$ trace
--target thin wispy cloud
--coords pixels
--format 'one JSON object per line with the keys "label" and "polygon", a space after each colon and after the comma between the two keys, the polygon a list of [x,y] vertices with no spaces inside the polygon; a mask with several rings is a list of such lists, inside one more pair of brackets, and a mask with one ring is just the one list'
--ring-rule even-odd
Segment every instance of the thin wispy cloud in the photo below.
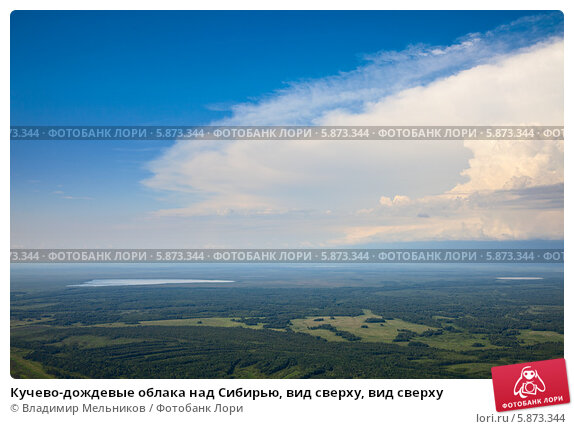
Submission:
{"label": "thin wispy cloud", "polygon": [[258,102],[240,103],[230,107],[233,115],[216,123],[220,125],[303,125],[320,124],[320,118],[329,112],[338,109],[356,113],[362,111],[368,104],[405,89],[428,84],[437,79],[446,77],[481,64],[494,63],[501,57],[550,39],[564,37],[561,24],[563,17],[559,12],[526,17],[488,32],[468,34],[449,46],[429,46],[418,44],[409,46],[401,51],[383,51],[364,56],[365,63],[354,70],[341,72],[337,75],[317,79],[294,82],[282,89],[263,97]]}
{"label": "thin wispy cloud", "polygon": [[75,196],[65,195],[61,197],[62,199],[71,200],[91,200],[94,198],[82,196]]}
{"label": "thin wispy cloud", "polygon": [[75,196],[67,194],[65,191],[61,190],[56,190],[51,193],[57,195],[60,199],[71,200],[90,200],[94,199],[92,197],[84,196]]}

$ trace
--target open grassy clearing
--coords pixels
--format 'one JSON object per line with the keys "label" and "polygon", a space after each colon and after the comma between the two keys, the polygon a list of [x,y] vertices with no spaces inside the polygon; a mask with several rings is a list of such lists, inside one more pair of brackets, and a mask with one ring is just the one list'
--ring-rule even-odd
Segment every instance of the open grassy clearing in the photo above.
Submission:
{"label": "open grassy clearing", "polygon": [[[365,342],[379,342],[392,343],[400,330],[408,330],[420,334],[428,330],[438,329],[427,325],[411,323],[400,319],[388,319],[383,323],[367,323],[366,320],[370,318],[382,318],[366,308],[363,315],[353,317],[347,316],[313,316],[301,319],[293,319],[291,327],[292,330],[336,342],[344,342],[349,341],[326,329],[308,329],[327,324],[331,325],[340,331],[349,332],[359,337]],[[463,329],[463,332],[450,332],[446,331],[441,335],[425,337],[415,337],[413,341],[422,342],[432,347],[447,350],[460,351],[482,349],[496,349],[501,348],[490,343],[487,335],[470,333]],[[144,326],[195,326],[218,327],[242,327],[252,329],[263,329],[263,322],[256,325],[248,325],[230,318],[210,317],[160,320],[143,321],[138,324]],[[523,330],[518,337],[525,346],[544,342],[563,342],[563,335],[555,332],[543,331]],[[127,327],[133,325],[120,322],[115,323],[95,325],[101,327]],[[436,318],[445,322],[446,326],[450,326],[453,319],[437,315]],[[409,342],[394,342],[399,345],[407,345]],[[82,346],[89,346],[89,342],[83,341]]]}
{"label": "open grassy clearing", "polygon": [[564,342],[564,335],[556,332],[550,331],[542,331],[526,330],[522,330],[517,338],[524,341],[524,345],[530,345],[543,342]]}
{"label": "open grassy clearing", "polygon": [[[222,327],[244,327],[252,329],[263,329],[263,322],[256,325],[250,325],[232,320],[235,318],[207,317],[202,318],[192,318],[176,319],[156,320],[142,321],[136,324],[142,326],[199,326]],[[135,326],[132,324],[121,322],[115,322],[113,323],[109,323],[90,325],[88,326],[103,327],[126,327]]]}
{"label": "open grassy clearing", "polygon": [[132,343],[141,342],[142,340],[135,339],[121,338],[112,338],[100,336],[88,335],[80,335],[78,336],[70,336],[57,343],[54,343],[55,345],[60,344],[68,346],[72,345],[81,348],[95,348],[112,346],[117,345],[131,344]]}
{"label": "open grassy clearing", "polygon": [[[374,314],[369,310],[364,310],[364,314],[356,317],[340,316],[332,317],[309,317],[302,319],[292,319],[292,329],[295,331],[321,337],[331,341],[347,341],[337,335],[333,332],[322,329],[308,329],[325,324],[329,324],[342,331],[346,331],[360,337],[362,341],[371,342],[391,342],[397,335],[400,329],[407,329],[417,333],[421,333],[429,329],[433,329],[432,327],[408,322],[398,319],[387,320],[383,323],[366,323],[366,319],[373,318],[380,318],[381,316]],[[363,326],[369,326],[365,329]]]}
{"label": "open grassy clearing", "polygon": [[[475,349],[485,349],[500,348],[491,344],[486,335],[478,334],[474,334],[466,332],[459,332],[455,333],[445,332],[441,335],[421,338],[416,338],[415,340],[429,345],[429,346],[442,349],[459,351]],[[476,347],[475,344],[481,344],[483,347]]]}
{"label": "open grassy clearing", "polygon": [[141,325],[158,326],[194,326],[199,325],[215,327],[247,327],[253,329],[263,329],[262,323],[255,325],[247,325],[243,323],[235,321],[231,318],[207,317],[209,318],[196,318],[184,319],[164,320],[144,321],[140,323]]}
{"label": "open grassy clearing", "polygon": [[30,360],[23,357],[30,351],[12,347],[10,351],[10,373],[13,378],[22,379],[43,379],[56,378],[56,377],[47,373],[41,363]]}
{"label": "open grassy clearing", "polygon": [[446,367],[448,371],[461,377],[470,378],[490,378],[492,364],[488,363],[476,363],[466,363],[450,365]]}
{"label": "open grassy clearing", "polygon": [[29,319],[23,320],[15,320],[11,319],[10,324],[11,328],[24,326],[37,325],[41,325],[54,319],[50,317],[42,317],[40,318]]}
{"label": "open grassy clearing", "polygon": [[[361,341],[370,342],[393,342],[400,330],[405,329],[420,334],[428,330],[434,330],[438,328],[425,325],[412,323],[399,319],[386,320],[382,325],[378,323],[365,323],[366,318],[381,317],[365,309],[363,315],[354,317],[308,317],[304,319],[293,319],[292,330],[320,337],[330,341],[347,341],[329,330],[321,329],[308,329],[325,324],[329,324],[340,330],[346,331],[361,337]],[[462,332],[451,332],[445,331],[440,335],[425,337],[415,337],[413,341],[422,342],[432,347],[447,350],[460,351],[482,349],[499,349],[500,347],[492,344],[489,340],[488,335],[471,333],[463,329]],[[524,341],[523,345],[529,345],[546,342],[563,342],[563,335],[552,331],[544,331],[522,330],[517,339]],[[442,319],[450,325],[447,321],[452,319],[439,316],[436,317]],[[400,342],[395,344],[407,345],[409,342]]]}
{"label": "open grassy clearing", "polygon": [[267,376],[259,370],[257,368],[255,365],[245,366],[247,367],[236,367],[232,375],[237,378],[246,379],[275,378],[273,379],[299,379],[303,374],[297,366],[284,369],[275,373],[270,377]]}

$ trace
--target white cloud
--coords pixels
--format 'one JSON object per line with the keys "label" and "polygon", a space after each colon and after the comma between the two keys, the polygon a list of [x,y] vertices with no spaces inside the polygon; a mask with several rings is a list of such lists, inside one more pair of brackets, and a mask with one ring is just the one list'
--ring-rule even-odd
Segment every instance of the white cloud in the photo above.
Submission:
{"label": "white cloud", "polygon": [[[563,238],[563,213],[558,186],[563,183],[563,142],[521,141],[371,141],[199,142],[180,141],[149,166],[153,174],[144,184],[157,190],[176,192],[184,202],[181,208],[165,209],[155,214],[161,216],[194,217],[194,222],[204,222],[198,216],[220,215],[229,219],[217,221],[228,227],[244,228],[256,235],[258,222],[285,240],[282,244],[357,244],[374,241]],[[377,61],[352,73],[296,86],[256,104],[235,106],[233,117],[225,122],[245,125],[302,123],[329,125],[561,125],[563,121],[563,41],[554,39],[504,54],[507,45],[499,46],[487,37],[475,36],[451,47],[416,50],[395,54],[393,66],[380,65],[387,59],[380,53]],[[549,186],[556,191],[551,207],[540,205],[539,195],[529,191]],[[472,53],[484,64],[470,64],[462,60]],[[305,213],[309,223],[301,223],[299,213]],[[394,77],[399,72],[405,72],[405,78]],[[217,236],[216,227],[210,231]]]}
{"label": "white cloud", "polygon": [[453,188],[453,193],[467,193],[477,191],[493,191],[503,189],[516,189],[562,183],[564,179],[564,146],[563,141],[466,141],[465,146],[473,152],[473,158],[469,160],[469,167],[461,173],[468,181]]}
{"label": "white cloud", "polygon": [[402,205],[409,204],[411,200],[408,196],[402,195],[395,195],[393,199],[390,198],[385,196],[381,196],[379,200],[380,205],[389,207]]}
{"label": "white cloud", "polygon": [[[424,86],[442,77],[449,76],[480,65],[494,63],[504,56],[548,39],[552,36],[562,38],[562,16],[551,13],[525,17],[482,34],[476,33],[466,35],[450,46],[411,45],[402,51],[383,51],[364,57],[367,62],[354,70],[319,79],[296,82],[254,103],[242,103],[231,107],[232,116],[218,123],[222,125],[296,125],[323,124],[321,117],[336,110],[362,112],[369,103],[375,103],[388,96],[410,88]],[[408,121],[408,117],[400,116]]]}

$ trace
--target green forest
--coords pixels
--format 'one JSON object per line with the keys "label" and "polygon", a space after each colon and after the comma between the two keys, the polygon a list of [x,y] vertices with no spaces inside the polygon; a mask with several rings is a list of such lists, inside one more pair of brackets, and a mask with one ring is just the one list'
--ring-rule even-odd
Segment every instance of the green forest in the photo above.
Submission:
{"label": "green forest", "polygon": [[249,287],[147,286],[91,288],[87,287],[18,290],[11,293],[11,376],[16,378],[489,378],[491,366],[563,357],[563,283],[559,278],[535,282],[457,281],[435,280],[416,284],[396,282],[387,286],[357,287]]}

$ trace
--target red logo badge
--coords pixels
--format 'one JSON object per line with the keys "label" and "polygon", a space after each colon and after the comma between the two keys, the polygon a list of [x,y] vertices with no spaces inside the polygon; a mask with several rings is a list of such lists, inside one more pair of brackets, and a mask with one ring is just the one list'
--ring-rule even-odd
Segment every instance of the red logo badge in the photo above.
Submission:
{"label": "red logo badge", "polygon": [[561,359],[549,360],[495,367],[491,368],[496,408],[497,412],[544,406],[562,404],[570,402],[565,360]]}

